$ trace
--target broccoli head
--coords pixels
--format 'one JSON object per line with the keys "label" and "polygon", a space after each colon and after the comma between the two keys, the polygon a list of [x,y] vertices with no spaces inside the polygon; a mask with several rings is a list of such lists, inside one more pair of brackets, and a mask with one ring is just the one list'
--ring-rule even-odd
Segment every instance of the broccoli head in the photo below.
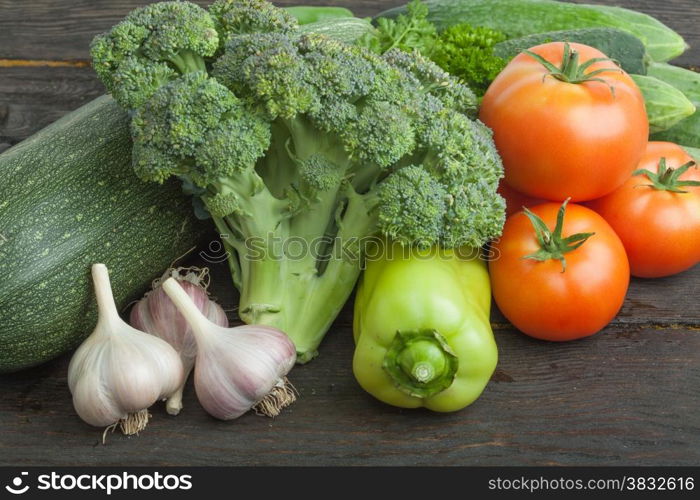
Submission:
{"label": "broccoli head", "polygon": [[[161,182],[173,176],[194,187],[224,239],[235,283],[241,291],[239,314],[244,321],[277,326],[295,341],[301,362],[309,360],[352,289],[360,271],[362,240],[377,234],[411,246],[478,247],[499,234],[504,220],[504,203],[496,191],[503,170],[488,129],[474,118],[477,100],[469,88],[424,57],[395,50],[382,55],[317,34],[304,34],[283,22],[287,15],[261,0],[219,0],[210,9],[224,43],[203,70],[181,72],[168,58],[154,57],[140,81],[134,68],[129,78],[117,77],[118,67],[108,71],[114,95],[133,93],[141,81],[149,96],[137,105],[132,120],[134,169],[142,179]],[[140,50],[126,58],[130,64],[147,64]],[[308,250],[300,254],[290,251],[292,243]],[[131,37],[138,39],[141,35],[130,29]]]}
{"label": "broccoli head", "polygon": [[190,2],[168,1],[157,3],[132,11],[127,17],[108,32],[97,36],[92,42],[91,51],[94,69],[105,85],[122,106],[132,109],[141,105],[163,84],[179,75],[194,71],[206,71],[205,59],[214,55],[219,45],[219,40],[214,21],[206,10]]}
{"label": "broccoli head", "polygon": [[[226,46],[223,54],[213,65],[213,76],[276,124],[293,159],[281,177],[292,186],[301,182],[326,193],[333,184],[339,190],[344,179],[356,177],[353,187],[373,201],[372,211],[378,230],[408,244],[480,245],[498,233],[503,222],[502,201],[495,193],[502,171],[499,159],[484,126],[470,118],[476,107],[475,95],[456,79],[422,56],[395,50],[380,57],[361,48],[348,46],[321,35],[303,35],[251,33],[233,37]],[[477,211],[485,212],[477,226],[470,215]],[[395,196],[400,192],[414,194],[415,203],[408,203],[405,196]],[[421,183],[425,185],[425,193],[415,188]],[[381,188],[387,181],[392,188]]]}

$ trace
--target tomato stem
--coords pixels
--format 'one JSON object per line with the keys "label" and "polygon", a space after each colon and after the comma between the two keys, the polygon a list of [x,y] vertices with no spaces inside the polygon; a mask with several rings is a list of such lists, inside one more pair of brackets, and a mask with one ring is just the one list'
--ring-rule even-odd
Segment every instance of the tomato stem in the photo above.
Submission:
{"label": "tomato stem", "polygon": [[600,62],[609,61],[615,63],[612,59],[602,57],[589,59],[583,64],[579,63],[580,56],[579,52],[573,50],[568,42],[564,43],[564,52],[561,65],[558,67],[543,57],[529,50],[523,51],[532,57],[546,68],[548,72],[544,78],[551,76],[566,83],[579,84],[592,81],[600,82],[608,86],[614,98],[616,89],[606,80],[598,76],[606,72],[621,72],[621,68],[602,68],[586,73],[587,70],[594,64]]}
{"label": "tomato stem", "polygon": [[562,273],[566,271],[566,261],[565,254],[577,249],[596,233],[578,233],[565,238],[562,237],[563,225],[566,207],[570,199],[570,197],[562,203],[558,212],[556,223],[554,230],[550,230],[549,228],[541,218],[528,209],[524,207],[524,213],[530,220],[534,228],[536,237],[540,247],[536,252],[523,256],[524,259],[531,259],[539,261],[546,261],[552,259],[559,260],[562,265]]}
{"label": "tomato stem", "polygon": [[644,175],[653,183],[644,185],[659,190],[663,190],[681,194],[687,193],[687,191],[681,189],[682,187],[695,186],[700,186],[700,181],[688,180],[679,180],[680,176],[684,174],[690,167],[697,166],[696,161],[690,161],[675,169],[667,166],[666,158],[662,157],[659,161],[657,174],[645,169],[636,170],[633,175]]}

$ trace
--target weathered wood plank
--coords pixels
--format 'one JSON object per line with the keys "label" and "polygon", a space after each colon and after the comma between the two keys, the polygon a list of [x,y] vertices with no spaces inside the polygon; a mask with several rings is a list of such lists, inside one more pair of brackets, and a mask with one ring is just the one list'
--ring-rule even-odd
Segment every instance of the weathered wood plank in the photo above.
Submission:
{"label": "weathered wood plank", "polygon": [[78,68],[64,67],[57,68],[45,67],[0,67],[0,143],[12,145],[58,119],[62,116],[104,93],[104,88],[89,67]]}
{"label": "weathered wood plank", "polygon": [[248,414],[235,422],[219,422],[209,418],[197,404],[192,386],[186,390],[183,414],[169,418],[160,406],[154,409],[152,423],[142,435],[128,439],[116,434],[109,436],[107,446],[97,445],[102,433],[83,424],[73,411],[65,380],[67,357],[32,371],[1,377],[0,412],[3,434],[0,444],[0,464],[103,465],[468,465],[602,464],[617,465],[696,465],[700,459],[700,429],[697,356],[700,346],[698,331],[612,328],[592,340],[556,345],[535,341],[510,330],[497,331],[500,354],[499,369],[480,400],[464,411],[446,415],[396,409],[377,402],[358,387],[351,373],[352,339],[348,327],[334,327],[319,358],[308,365],[295,368],[291,377],[301,393],[299,401],[274,421]]}
{"label": "weathered wood plank", "polygon": [[[29,2],[18,2],[14,0],[0,0],[0,58],[25,59],[87,60],[89,43],[96,34],[108,29],[134,8],[154,2],[147,0],[76,0],[68,2],[51,0],[33,0]],[[402,3],[398,1],[344,0],[310,0],[302,2],[289,0],[273,2],[279,6],[290,5],[336,5],[350,7],[357,16],[369,16],[386,8]],[[208,6],[212,1],[195,0],[201,6]]]}
{"label": "weathered wood plank", "polygon": [[[76,0],[69,2],[58,2],[54,0],[33,0],[29,2],[19,2],[12,0],[0,0],[0,58],[32,59],[81,60],[87,59],[89,42],[95,34],[107,29],[134,8],[146,4],[149,0]],[[578,3],[589,3],[614,4],[652,14],[685,36],[690,45],[700,50],[700,34],[696,28],[700,13],[700,6],[696,0],[669,0],[662,2],[650,0],[574,0]],[[401,0],[308,0],[303,2],[291,0],[275,1],[279,5],[293,5],[301,3],[312,5],[342,5],[350,8],[359,16],[367,16],[403,3]],[[677,63],[689,65],[700,65],[700,51],[690,51],[679,59]],[[210,1],[197,0],[200,5],[209,5]]]}

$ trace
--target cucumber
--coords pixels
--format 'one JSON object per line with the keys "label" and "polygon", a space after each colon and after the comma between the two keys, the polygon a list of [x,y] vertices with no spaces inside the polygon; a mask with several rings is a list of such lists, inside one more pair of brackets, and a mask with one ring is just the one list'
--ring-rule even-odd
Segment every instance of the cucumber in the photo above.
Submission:
{"label": "cucumber", "polygon": [[700,112],[696,111],[693,115],[681,121],[677,124],[669,129],[652,135],[650,139],[658,141],[668,141],[696,148],[700,148]]}
{"label": "cucumber", "polygon": [[131,143],[127,116],[110,97],[103,96],[82,107],[0,155],[0,338],[0,372],[14,371],[42,363],[69,350],[87,336],[96,324],[96,311],[90,278],[90,265],[101,261],[109,267],[118,308],[123,308],[147,289],[152,279],[159,275],[177,258],[199,243],[210,230],[209,224],[195,220],[190,202],[182,193],[177,183],[161,186],[140,181],[133,172],[131,165]]}
{"label": "cucumber", "polygon": [[323,34],[348,44],[351,44],[366,34],[373,32],[374,28],[368,20],[352,17],[337,18],[324,20],[300,26],[301,31],[305,33],[314,33]]}
{"label": "cucumber", "polygon": [[284,9],[297,19],[300,25],[304,25],[320,21],[337,18],[349,17],[353,17],[353,13],[346,8],[341,7],[323,6],[293,6]]}
{"label": "cucumber", "polygon": [[696,106],[690,101],[686,95],[675,87],[651,76],[631,75],[644,96],[651,134],[667,130],[682,120],[696,112]]}
{"label": "cucumber", "polygon": [[686,146],[682,146],[685,151],[698,163],[700,163],[700,149]]}
{"label": "cucumber", "polygon": [[689,99],[697,104],[700,104],[700,73],[680,67],[664,63],[653,63],[649,66],[647,74],[672,85],[684,93]]}
{"label": "cucumber", "polygon": [[[439,30],[458,23],[468,23],[475,26],[486,26],[504,32],[511,39],[531,34],[562,30],[599,27],[615,28],[628,32],[641,40],[652,59],[658,62],[666,61],[678,56],[686,50],[687,45],[681,36],[651,16],[622,8],[583,4],[575,4],[550,0],[426,0],[430,11],[428,19],[434,23]],[[395,17],[407,11],[404,5],[381,13],[377,17]]]}
{"label": "cucumber", "polygon": [[[649,68],[649,74],[663,81],[672,85],[683,92],[698,109],[700,109],[700,73],[667,64],[652,64]],[[697,111],[668,130],[651,135],[653,140],[660,140],[673,142],[695,148],[700,148],[700,111]]]}
{"label": "cucumber", "polygon": [[626,72],[634,74],[645,75],[647,71],[647,54],[643,43],[636,37],[622,30],[611,28],[588,28],[584,29],[556,31],[530,35],[524,37],[511,39],[498,43],[494,48],[494,54],[507,60],[511,59],[526,49],[542,44],[555,41],[565,41],[579,43],[591,46],[598,49],[608,57],[616,61]]}

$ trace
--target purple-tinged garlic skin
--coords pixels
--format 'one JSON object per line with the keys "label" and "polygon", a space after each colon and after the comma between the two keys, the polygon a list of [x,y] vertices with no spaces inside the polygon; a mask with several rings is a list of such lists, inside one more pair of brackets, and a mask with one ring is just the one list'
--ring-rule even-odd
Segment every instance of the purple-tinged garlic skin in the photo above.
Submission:
{"label": "purple-tinged garlic skin", "polygon": [[224,420],[235,419],[261,403],[265,403],[262,413],[275,416],[280,409],[294,401],[295,397],[285,378],[296,362],[296,349],[289,337],[280,330],[268,326],[254,325],[244,325],[233,328],[226,328],[215,324],[205,317],[177,280],[172,278],[165,281],[162,287],[189,323],[197,344],[197,362],[195,366],[195,389],[199,400],[206,411],[215,417]]}
{"label": "purple-tinged garlic skin", "polygon": [[208,413],[214,417],[223,420],[229,420],[237,418],[248,411],[267,396],[292,368],[296,360],[296,349],[291,340],[281,331],[271,327],[256,325],[244,325],[233,328],[218,331],[209,339],[200,343],[199,350],[199,360],[195,368],[195,388],[199,401]]}
{"label": "purple-tinged garlic skin", "polygon": [[[131,325],[138,329],[160,338],[169,343],[180,355],[184,371],[184,376],[178,388],[167,401],[166,406],[167,412],[172,415],[177,415],[182,408],[182,395],[187,378],[194,365],[197,352],[197,347],[191,327],[175,306],[157,281],[154,289],[132,307],[130,318]],[[167,271],[164,276],[174,277],[196,306],[209,320],[216,324],[225,327],[229,326],[228,319],[224,311],[219,304],[210,299],[201,277],[206,275],[201,269],[172,269]]]}

